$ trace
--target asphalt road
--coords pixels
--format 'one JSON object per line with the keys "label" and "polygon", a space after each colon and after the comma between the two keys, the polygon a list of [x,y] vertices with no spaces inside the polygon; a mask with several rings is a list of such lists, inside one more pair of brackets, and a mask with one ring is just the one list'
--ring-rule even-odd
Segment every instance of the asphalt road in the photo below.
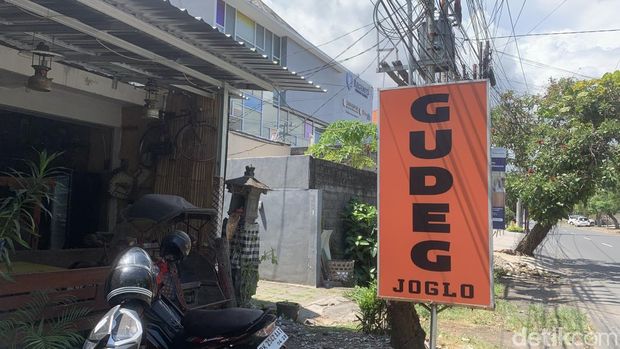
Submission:
{"label": "asphalt road", "polygon": [[574,273],[570,278],[573,282],[572,287],[575,295],[588,312],[597,330],[608,333],[612,332],[620,334],[620,233],[607,233],[595,228],[579,228],[568,225],[561,225],[548,236],[537,256],[544,264]]}
{"label": "asphalt road", "polygon": [[[564,223],[554,228],[536,254],[537,260],[545,266],[566,275],[570,282],[561,293],[570,298],[569,301],[588,313],[597,332],[608,333],[615,333],[620,341],[620,233],[607,233],[602,228],[574,227]],[[522,234],[512,234],[508,233],[495,241],[495,249],[514,247],[515,242],[523,236]],[[606,345],[597,345],[596,348],[620,348],[620,345],[612,344]]]}

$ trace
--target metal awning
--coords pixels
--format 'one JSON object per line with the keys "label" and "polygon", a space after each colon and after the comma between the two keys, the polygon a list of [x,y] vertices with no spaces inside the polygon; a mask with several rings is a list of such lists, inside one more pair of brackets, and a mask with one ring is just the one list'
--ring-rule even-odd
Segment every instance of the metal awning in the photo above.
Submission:
{"label": "metal awning", "polygon": [[154,0],[0,0],[0,43],[21,50],[30,50],[40,41],[47,41],[53,51],[62,55],[62,63],[122,81],[144,83],[147,78],[155,78],[160,84],[175,85],[188,85],[208,91],[223,87],[225,83],[239,89],[308,91],[313,92],[326,92],[317,84],[308,80],[242,43],[212,27],[201,19],[191,16],[187,11],[178,9],[166,1]]}

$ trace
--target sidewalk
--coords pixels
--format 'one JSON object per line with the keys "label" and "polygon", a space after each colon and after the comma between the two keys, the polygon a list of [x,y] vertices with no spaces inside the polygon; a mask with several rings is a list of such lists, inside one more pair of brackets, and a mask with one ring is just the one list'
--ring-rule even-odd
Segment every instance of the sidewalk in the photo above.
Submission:
{"label": "sidewalk", "polygon": [[298,285],[272,282],[261,280],[258,285],[257,292],[254,299],[267,306],[275,307],[275,302],[286,301],[299,303],[302,307],[299,316],[298,322],[312,325],[325,326],[341,326],[349,328],[355,328],[356,315],[359,310],[357,304],[344,296],[345,292],[351,289],[343,288],[333,288],[329,289]]}
{"label": "sidewalk", "polygon": [[525,235],[524,233],[519,233],[509,232],[504,230],[502,231],[498,231],[494,234],[493,239],[493,250],[496,251],[510,249],[514,249],[518,243]]}

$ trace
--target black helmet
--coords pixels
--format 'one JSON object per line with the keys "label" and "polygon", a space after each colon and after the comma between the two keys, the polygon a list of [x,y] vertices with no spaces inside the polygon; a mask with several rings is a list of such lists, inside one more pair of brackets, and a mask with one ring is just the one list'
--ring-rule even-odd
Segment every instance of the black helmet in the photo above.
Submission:
{"label": "black helmet", "polygon": [[162,240],[160,246],[160,255],[162,258],[171,257],[172,261],[178,262],[182,261],[185,257],[189,255],[191,248],[191,240],[188,234],[182,231],[178,230],[165,236]]}
{"label": "black helmet", "polygon": [[147,252],[138,247],[132,247],[124,252],[119,256],[114,264],[113,268],[107,279],[105,291],[107,295],[106,298],[109,305],[114,306],[119,304],[126,300],[140,300],[150,305],[156,290],[156,277],[151,259]]}

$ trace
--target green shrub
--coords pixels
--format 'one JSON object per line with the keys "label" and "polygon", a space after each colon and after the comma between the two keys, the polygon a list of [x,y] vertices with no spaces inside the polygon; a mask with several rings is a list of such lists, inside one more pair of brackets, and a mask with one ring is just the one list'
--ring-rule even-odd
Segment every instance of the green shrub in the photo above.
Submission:
{"label": "green shrub", "polygon": [[511,222],[506,229],[507,231],[512,232],[523,232],[525,228],[519,227],[513,222]]}
{"label": "green shrub", "polygon": [[377,210],[375,206],[364,203],[356,199],[352,199],[348,204],[345,210],[344,216],[345,234],[345,252],[346,258],[355,260],[355,275],[358,285],[365,286],[375,278],[376,274],[378,242],[377,235]]}
{"label": "green shrub", "polygon": [[[40,291],[32,294],[32,300],[5,319],[0,321],[0,348],[6,346],[12,348],[43,349],[60,349],[81,347],[84,339],[75,326],[90,313],[90,309],[78,305],[73,297],[51,297],[46,291]],[[50,320],[45,321],[45,314],[54,308],[65,307],[59,315]]]}
{"label": "green shrub", "polygon": [[377,298],[377,285],[376,281],[372,281],[368,287],[357,286],[351,291],[344,295],[356,302],[360,309],[358,314],[356,316],[359,322],[359,330],[367,334],[386,334],[388,329],[387,312],[387,303],[385,300]]}
{"label": "green shrub", "polygon": [[37,208],[46,215],[51,216],[51,212],[44,205],[52,201],[50,184],[49,179],[59,172],[59,168],[52,167],[52,164],[62,153],[49,154],[45,151],[40,151],[38,155],[38,161],[24,161],[29,170],[28,172],[11,169],[7,172],[1,172],[0,176],[9,176],[18,184],[18,188],[13,190],[13,194],[5,198],[0,198],[0,278],[11,281],[10,275],[12,268],[10,254],[14,252],[16,245],[20,245],[24,248],[30,248],[26,240],[29,235],[38,235],[38,230],[32,212]]}

